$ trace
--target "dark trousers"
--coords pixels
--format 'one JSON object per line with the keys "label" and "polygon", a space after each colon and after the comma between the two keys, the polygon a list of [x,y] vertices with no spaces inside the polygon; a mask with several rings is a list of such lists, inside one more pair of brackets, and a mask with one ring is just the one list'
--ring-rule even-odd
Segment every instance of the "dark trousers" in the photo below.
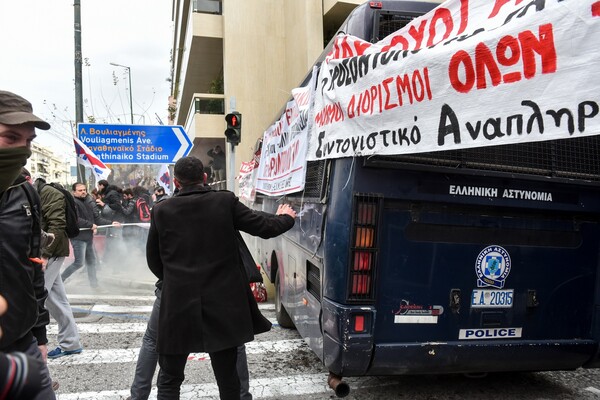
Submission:
{"label": "dark trousers", "polygon": [[65,269],[61,275],[62,280],[64,282],[76,271],[85,265],[87,266],[87,270],[90,286],[94,288],[98,286],[97,278],[96,274],[97,258],[93,243],[93,239],[85,240],[71,239],[71,244],[73,248],[74,257],[74,261]]}
{"label": "dark trousers", "polygon": [[[221,400],[240,400],[240,383],[236,367],[237,359],[237,347],[234,347],[220,351],[208,353],[210,357],[213,370],[219,390]],[[160,370],[157,383],[158,389],[157,400],[178,400],[180,395],[180,386],[184,379],[184,371],[187,359],[189,354],[179,354],[175,355],[159,354],[159,360]]]}

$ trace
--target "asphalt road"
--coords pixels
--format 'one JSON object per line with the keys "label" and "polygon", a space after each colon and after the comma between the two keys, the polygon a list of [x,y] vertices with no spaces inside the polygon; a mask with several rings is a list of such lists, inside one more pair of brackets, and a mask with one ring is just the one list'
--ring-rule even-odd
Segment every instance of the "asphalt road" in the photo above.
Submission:
{"label": "asphalt road", "polygon": [[[85,399],[109,400],[127,398],[145,325],[154,299],[151,287],[136,285],[126,288],[102,281],[104,289],[91,291],[83,274],[78,274],[66,285],[85,349],[81,355],[68,356],[48,361],[52,377],[61,384],[57,393],[60,400]],[[600,399],[600,370],[580,370],[566,372],[520,373],[489,374],[483,377],[471,378],[460,375],[447,375],[345,378],[352,390],[346,399],[366,400],[385,399],[413,399],[417,400],[448,399],[522,399],[526,400],[575,399]],[[337,398],[327,386],[327,371],[294,330],[287,330],[275,325],[271,331],[258,337],[247,349],[252,391],[255,399],[320,400]],[[186,399],[219,399],[207,354],[194,354],[188,362],[181,398]],[[272,303],[263,303],[261,308],[266,317],[276,320]],[[56,326],[53,321],[49,328],[50,349],[56,345]],[[154,390],[150,398],[157,398]]]}

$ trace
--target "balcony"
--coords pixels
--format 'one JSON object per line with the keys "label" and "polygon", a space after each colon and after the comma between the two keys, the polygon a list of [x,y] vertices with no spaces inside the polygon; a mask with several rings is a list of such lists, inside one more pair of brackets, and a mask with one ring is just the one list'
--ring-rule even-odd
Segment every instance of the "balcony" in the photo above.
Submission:
{"label": "balcony", "polygon": [[190,10],[184,42],[182,46],[183,52],[180,64],[176,66],[177,70],[176,75],[179,75],[178,86],[180,90],[177,102],[180,106],[176,121],[179,124],[183,125],[188,116],[180,112],[189,109],[191,99],[195,93],[204,93],[208,92],[211,82],[218,76],[222,75],[223,65],[223,21],[221,13],[221,2],[210,0],[196,0],[190,4]]}
{"label": "balcony", "polygon": [[185,129],[190,139],[196,144],[195,140],[202,138],[223,138],[225,125],[224,119],[225,101],[225,97],[221,94],[212,94],[194,93],[190,105],[185,125]]}

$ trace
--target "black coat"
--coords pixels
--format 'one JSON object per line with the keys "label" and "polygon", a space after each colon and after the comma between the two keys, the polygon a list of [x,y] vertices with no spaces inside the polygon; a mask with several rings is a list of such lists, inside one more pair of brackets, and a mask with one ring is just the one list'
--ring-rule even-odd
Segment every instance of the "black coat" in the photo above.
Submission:
{"label": "black coat", "polygon": [[78,226],[80,229],[80,233],[72,240],[77,240],[88,241],[93,240],[93,232],[91,229],[95,222],[95,215],[94,215],[96,204],[90,195],[86,195],[86,197],[82,198],[74,196],[74,201],[77,209],[78,221]]}
{"label": "black coat", "polygon": [[[19,176],[15,184],[7,189],[4,193],[0,193],[0,293],[6,300],[9,306],[6,313],[0,317],[0,324],[3,334],[0,340],[0,350],[23,351],[31,342],[31,332],[37,339],[39,344],[47,344],[46,331],[46,326],[49,322],[49,313],[44,307],[47,294],[44,284],[44,275],[40,265],[30,261],[28,257],[40,257],[40,221],[33,221],[41,216],[41,207],[39,198],[37,193],[23,177]],[[36,247],[35,251],[30,247]]]}
{"label": "black coat", "polygon": [[157,351],[163,354],[185,354],[193,352],[213,352],[237,346],[252,340],[257,329],[252,318],[252,305],[246,275],[242,270],[235,230],[239,230],[265,238],[274,237],[290,229],[294,224],[294,219],[287,215],[266,217],[255,212],[242,204],[231,191],[215,191],[203,186],[194,186],[182,189],[179,195],[161,202],[153,207],[151,223],[147,244],[147,259],[150,270],[163,282],[160,309]]}

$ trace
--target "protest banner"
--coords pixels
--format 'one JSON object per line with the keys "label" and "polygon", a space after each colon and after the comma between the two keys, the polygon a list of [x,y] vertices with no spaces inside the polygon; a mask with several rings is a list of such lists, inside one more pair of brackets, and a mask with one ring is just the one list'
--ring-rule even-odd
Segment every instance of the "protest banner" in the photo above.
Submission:
{"label": "protest banner", "polygon": [[287,103],[286,109],[278,121],[264,132],[261,156],[256,179],[256,191],[273,196],[297,192],[304,189],[306,170],[306,157],[308,142],[308,132],[307,127],[308,109],[310,102],[310,93],[313,87],[314,80],[311,79],[311,83],[305,87],[294,89],[292,93],[293,99]]}
{"label": "protest banner", "polygon": [[600,134],[600,123],[597,84],[600,80],[600,58],[597,43],[600,38],[600,3],[593,1],[569,0],[557,1],[499,0],[493,1],[449,0],[377,43],[372,44],[351,36],[340,36],[319,71],[313,103],[308,116],[309,131],[308,160],[383,154],[394,155],[572,138]]}

